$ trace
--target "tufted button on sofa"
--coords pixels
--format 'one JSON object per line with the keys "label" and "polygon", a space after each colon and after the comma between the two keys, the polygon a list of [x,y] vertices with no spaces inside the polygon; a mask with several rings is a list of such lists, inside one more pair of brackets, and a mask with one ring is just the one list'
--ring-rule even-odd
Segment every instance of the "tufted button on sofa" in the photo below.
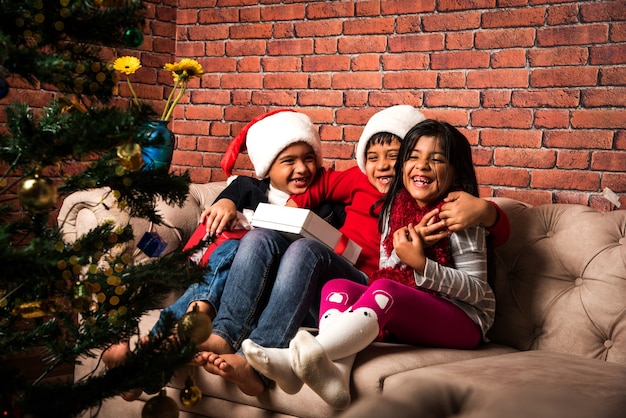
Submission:
{"label": "tufted button on sofa", "polygon": [[[603,213],[581,205],[556,204],[533,207],[511,199],[493,198],[507,212],[511,225],[511,236],[505,244],[495,250],[491,262],[493,272],[491,279],[497,302],[495,323],[489,334],[490,341],[475,350],[455,350],[394,344],[374,343],[357,356],[352,375],[352,406],[345,411],[335,411],[305,387],[298,394],[289,395],[272,385],[259,397],[246,396],[233,385],[216,376],[191,366],[182,368],[167,385],[167,393],[177,401],[190,373],[204,396],[196,406],[179,406],[183,417],[383,417],[578,418],[614,418],[626,416],[626,241],[626,210]],[[166,252],[179,249],[196,227],[200,213],[224,187],[224,183],[192,185],[186,204],[181,208],[168,207],[161,201],[158,206],[165,220],[165,226],[155,226],[126,216],[102,188],[67,196],[58,218],[68,241],[102,221],[132,222],[136,239],[149,229],[168,236]],[[139,401],[128,403],[119,398],[109,399],[99,411],[101,417],[140,417],[142,404],[150,397],[144,394]],[[76,380],[97,368],[98,360],[89,358],[76,367]],[[157,309],[146,316],[140,325],[145,334],[158,317]],[[141,263],[149,260],[132,245],[127,250]],[[106,201],[106,208],[97,204]]]}

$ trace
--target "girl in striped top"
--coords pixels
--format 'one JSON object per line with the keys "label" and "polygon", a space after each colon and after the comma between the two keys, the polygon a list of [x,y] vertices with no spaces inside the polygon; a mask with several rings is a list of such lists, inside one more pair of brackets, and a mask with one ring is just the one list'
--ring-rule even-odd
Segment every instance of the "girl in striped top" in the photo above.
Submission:
{"label": "girl in striped top", "polygon": [[[286,368],[275,367],[273,378],[279,385],[284,381],[292,381],[294,376],[309,386],[329,404],[339,410],[350,404],[350,374],[356,354],[374,341],[392,341],[416,345],[464,349],[473,349],[483,342],[495,316],[495,298],[487,280],[487,262],[486,229],[480,226],[452,233],[439,227],[438,214],[444,198],[450,191],[461,190],[477,196],[478,188],[472,161],[470,144],[465,136],[449,124],[426,119],[414,126],[402,141],[395,167],[395,177],[383,204],[379,225],[381,230],[380,267],[365,285],[342,279],[331,280],[323,286],[318,336],[304,330],[297,333],[287,349],[264,349],[270,360],[288,359]],[[244,343],[244,351],[264,350],[247,339]]]}

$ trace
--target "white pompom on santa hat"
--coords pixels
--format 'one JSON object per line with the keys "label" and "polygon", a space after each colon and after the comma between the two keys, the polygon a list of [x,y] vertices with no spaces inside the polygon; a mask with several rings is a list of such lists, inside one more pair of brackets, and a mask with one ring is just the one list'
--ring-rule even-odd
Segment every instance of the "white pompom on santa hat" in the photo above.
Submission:
{"label": "white pompom on santa hat", "polygon": [[402,140],[411,128],[421,121],[425,120],[425,116],[415,107],[408,105],[395,105],[380,111],[371,117],[364,128],[356,148],[356,159],[359,167],[363,173],[365,173],[366,155],[367,144],[370,138],[375,134],[383,132],[394,134]]}
{"label": "white pompom on santa hat", "polygon": [[290,109],[278,109],[258,116],[249,122],[232,141],[221,160],[221,167],[230,178],[238,154],[246,149],[254,167],[256,176],[261,179],[267,177],[270,167],[278,155],[287,147],[299,142],[303,142],[310,145],[315,153],[317,166],[322,167],[322,159],[321,142],[318,131],[307,115]]}

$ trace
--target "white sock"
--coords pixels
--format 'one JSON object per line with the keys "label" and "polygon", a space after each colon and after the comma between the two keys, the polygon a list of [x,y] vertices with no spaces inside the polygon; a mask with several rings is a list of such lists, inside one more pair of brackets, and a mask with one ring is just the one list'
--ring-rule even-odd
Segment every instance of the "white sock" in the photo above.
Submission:
{"label": "white sock", "polygon": [[333,323],[334,319],[336,319],[342,312],[335,308],[331,308],[324,312],[319,321],[319,333],[324,332],[324,331],[329,325]]}
{"label": "white sock", "polygon": [[379,331],[378,318],[376,313],[372,308],[361,307],[354,310],[351,308],[337,315],[333,316],[332,320],[316,338],[331,360],[338,360],[359,352],[373,342],[378,335]]}
{"label": "white sock", "polygon": [[278,348],[265,348],[255,343],[249,339],[245,339],[242,344],[242,349],[249,364],[258,371],[275,382],[283,391],[289,394],[296,394],[301,388],[303,383],[294,373],[291,368],[289,348],[282,349]]}
{"label": "white sock", "polygon": [[339,367],[327,356],[326,352],[313,335],[305,331],[299,331],[290,344],[291,354],[291,366],[294,373],[327,403],[335,409],[345,409],[351,402],[350,394],[349,379],[354,356],[347,367]]}

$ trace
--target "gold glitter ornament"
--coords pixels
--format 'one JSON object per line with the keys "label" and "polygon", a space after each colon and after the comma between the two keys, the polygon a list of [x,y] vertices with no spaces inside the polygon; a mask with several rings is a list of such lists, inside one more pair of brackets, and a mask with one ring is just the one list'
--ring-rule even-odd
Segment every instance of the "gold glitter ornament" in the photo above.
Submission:
{"label": "gold glitter ornament", "polygon": [[142,150],[140,144],[133,142],[118,145],[117,150],[117,155],[120,161],[120,165],[128,172],[134,172],[139,170],[142,168],[143,164]]}
{"label": "gold glitter ornament", "polygon": [[180,400],[183,405],[189,407],[194,406],[201,400],[202,396],[201,390],[196,386],[194,381],[192,377],[188,376],[185,382],[185,387],[181,390],[180,395]]}
{"label": "gold glitter ornament", "polygon": [[179,409],[177,404],[172,398],[168,397],[166,392],[163,388],[158,395],[148,400],[143,407],[141,413],[141,418],[179,418]]}
{"label": "gold glitter ornament", "polygon": [[32,213],[39,214],[47,212],[55,206],[57,199],[57,190],[55,185],[49,178],[41,177],[39,173],[36,173],[31,177],[26,178],[19,187],[17,193],[19,201],[26,210]]}
{"label": "gold glitter ornament", "polygon": [[212,330],[212,319],[205,313],[199,311],[197,304],[195,304],[191,312],[187,312],[179,321],[177,325],[177,329],[178,335],[182,338],[188,338],[197,345],[207,340],[211,334]]}

